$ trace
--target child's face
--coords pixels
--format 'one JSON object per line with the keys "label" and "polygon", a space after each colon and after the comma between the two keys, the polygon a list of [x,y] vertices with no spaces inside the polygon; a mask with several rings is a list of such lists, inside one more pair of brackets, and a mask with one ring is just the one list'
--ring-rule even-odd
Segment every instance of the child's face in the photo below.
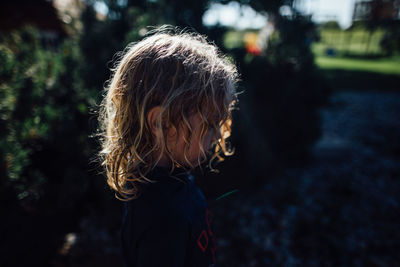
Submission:
{"label": "child's face", "polygon": [[[187,160],[194,166],[197,166],[204,160],[199,144],[202,127],[201,118],[199,114],[195,114],[189,118],[189,122],[191,123],[193,132],[192,137],[190,141],[190,145],[187,150],[186,153]],[[173,156],[179,163],[187,166],[184,153],[185,145],[184,131],[185,130],[181,129],[176,136],[176,130],[171,134],[171,138],[168,142],[168,146]],[[203,140],[202,145],[204,152],[208,151],[212,148],[212,144],[214,140],[221,138],[219,130],[210,128],[206,133]]]}

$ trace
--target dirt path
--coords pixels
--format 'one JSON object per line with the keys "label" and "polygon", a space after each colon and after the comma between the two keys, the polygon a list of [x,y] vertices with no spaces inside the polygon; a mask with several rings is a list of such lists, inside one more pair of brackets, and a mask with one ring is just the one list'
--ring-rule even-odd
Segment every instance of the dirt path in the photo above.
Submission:
{"label": "dirt path", "polygon": [[331,106],[321,110],[323,135],[313,149],[314,161],[302,169],[288,169],[284,175],[271,180],[262,188],[248,195],[239,194],[216,209],[217,216],[215,221],[219,252],[219,260],[222,266],[400,266],[400,258],[398,252],[400,248],[400,193],[400,93],[357,92],[343,91],[334,94],[331,99]]}

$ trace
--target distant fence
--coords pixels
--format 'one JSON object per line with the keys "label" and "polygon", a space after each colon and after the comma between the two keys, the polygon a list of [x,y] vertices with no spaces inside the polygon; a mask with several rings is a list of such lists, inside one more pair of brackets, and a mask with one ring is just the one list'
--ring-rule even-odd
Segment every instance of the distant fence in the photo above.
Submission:
{"label": "distant fence", "polygon": [[385,54],[381,47],[380,43],[383,38],[385,33],[383,29],[378,29],[373,31],[369,31],[365,29],[338,30],[322,29],[320,33],[321,38],[318,49],[320,53],[330,53],[331,55],[335,53],[342,55],[369,56],[380,56]]}

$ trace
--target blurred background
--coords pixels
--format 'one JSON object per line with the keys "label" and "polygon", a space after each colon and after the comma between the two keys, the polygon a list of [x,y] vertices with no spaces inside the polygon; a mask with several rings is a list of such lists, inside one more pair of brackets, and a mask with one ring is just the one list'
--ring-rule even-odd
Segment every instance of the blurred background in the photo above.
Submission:
{"label": "blurred background", "polygon": [[237,64],[241,76],[239,109],[235,111],[231,141],[236,153],[218,165],[219,175],[196,169],[197,183],[207,197],[212,214],[217,242],[217,259],[219,266],[400,266],[400,194],[400,0],[243,0],[237,1],[189,0],[11,0],[4,0],[0,4],[0,189],[1,206],[0,233],[1,247],[0,266],[121,266],[119,250],[119,232],[122,215],[122,203],[115,199],[95,158],[99,148],[97,140],[91,137],[97,130],[97,109],[105,82],[109,77],[114,54],[131,42],[141,40],[151,26],[166,24],[188,27],[208,36]]}

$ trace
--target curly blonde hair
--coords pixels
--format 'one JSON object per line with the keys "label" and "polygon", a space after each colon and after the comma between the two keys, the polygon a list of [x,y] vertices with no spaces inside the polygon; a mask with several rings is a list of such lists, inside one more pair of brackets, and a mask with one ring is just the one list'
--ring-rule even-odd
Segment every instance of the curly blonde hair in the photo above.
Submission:
{"label": "curly blonde hair", "polygon": [[[119,56],[105,90],[105,94],[99,112],[101,150],[99,155],[106,172],[108,185],[116,191],[115,197],[124,201],[137,198],[139,192],[138,183],[155,182],[145,177],[158,162],[163,154],[167,155],[172,164],[171,172],[175,167],[194,168],[191,162],[186,159],[185,165],[175,160],[166,145],[167,125],[176,129],[183,127],[187,129],[184,154],[191,143],[192,132],[189,117],[198,113],[201,118],[200,150],[204,157],[206,153],[201,142],[210,129],[219,129],[221,138],[214,141],[215,147],[209,161],[210,170],[215,170],[211,164],[215,159],[222,161],[224,156],[230,155],[234,152],[229,146],[227,140],[231,132],[231,112],[237,100],[236,86],[238,75],[236,67],[218,49],[214,44],[208,42],[205,36],[195,33],[190,33],[164,26],[151,31],[142,41],[130,44]],[[156,106],[161,107],[157,122],[157,130],[163,138],[158,138],[154,135],[146,118],[149,111]]]}

